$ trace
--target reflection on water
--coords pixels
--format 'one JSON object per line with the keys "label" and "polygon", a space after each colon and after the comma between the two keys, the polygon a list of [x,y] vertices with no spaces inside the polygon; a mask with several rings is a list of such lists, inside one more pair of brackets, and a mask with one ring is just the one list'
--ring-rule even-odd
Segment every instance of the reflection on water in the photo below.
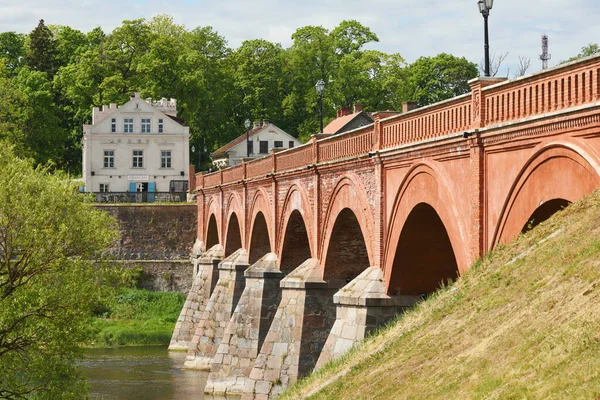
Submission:
{"label": "reflection on water", "polygon": [[159,400],[170,399],[177,400],[204,399],[203,390],[209,373],[201,371],[182,369],[186,354],[185,352],[168,352],[166,347],[157,347],[130,347],[106,349],[89,349],[85,351],[85,359],[81,362],[81,366],[89,382],[92,399],[99,400],[133,400],[137,399],[150,400]]}

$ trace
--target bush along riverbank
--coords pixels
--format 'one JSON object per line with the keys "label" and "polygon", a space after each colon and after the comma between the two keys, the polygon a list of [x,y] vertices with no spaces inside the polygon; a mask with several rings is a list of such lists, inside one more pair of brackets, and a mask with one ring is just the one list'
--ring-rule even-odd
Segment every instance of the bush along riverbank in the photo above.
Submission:
{"label": "bush along riverbank", "polygon": [[97,306],[90,327],[90,341],[85,345],[92,347],[134,346],[147,345],[168,345],[177,319],[186,298],[181,293],[171,292],[154,292],[142,289],[132,288],[120,288],[113,296]]}

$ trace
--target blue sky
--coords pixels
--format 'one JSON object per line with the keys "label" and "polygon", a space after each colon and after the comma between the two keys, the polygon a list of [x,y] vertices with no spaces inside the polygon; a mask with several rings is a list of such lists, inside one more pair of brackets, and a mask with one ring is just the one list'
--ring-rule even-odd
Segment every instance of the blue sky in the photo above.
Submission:
{"label": "blue sky", "polygon": [[[465,57],[479,64],[483,57],[483,19],[478,11],[476,0],[372,0],[368,1],[346,0],[313,0],[297,1],[255,0],[251,1],[233,0],[137,0],[133,1],[95,0],[0,0],[0,31],[30,32],[42,17],[48,24],[63,24],[84,31],[100,26],[108,33],[125,19],[150,18],[159,14],[171,14],[177,24],[183,24],[189,29],[199,26],[211,26],[228,41],[233,49],[246,39],[262,38],[281,43],[285,48],[291,44],[291,35],[297,28],[308,25],[320,25],[331,29],[344,19],[355,19],[369,27],[378,35],[380,42],[370,47],[390,53],[399,53],[410,63],[420,56],[430,56],[443,52]],[[600,2],[593,0],[496,0],[490,16],[490,39],[492,52],[509,54],[499,75],[514,74],[519,56],[531,58],[530,73],[539,70],[541,65],[539,61],[541,34],[548,34],[550,44],[551,66],[578,53],[582,46],[600,41]]]}

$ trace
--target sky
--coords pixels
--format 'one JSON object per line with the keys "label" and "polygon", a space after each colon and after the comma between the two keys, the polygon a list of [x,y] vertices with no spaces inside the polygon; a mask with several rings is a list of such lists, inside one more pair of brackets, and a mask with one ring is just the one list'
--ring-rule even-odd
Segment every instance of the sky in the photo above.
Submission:
{"label": "sky", "polygon": [[[234,0],[103,0],[0,0],[0,32],[9,31],[29,33],[42,18],[46,24],[66,25],[85,32],[99,26],[107,33],[127,19],[150,18],[160,14],[170,14],[176,24],[183,24],[190,30],[199,26],[211,26],[228,41],[230,47],[237,48],[244,40],[261,38],[290,47],[292,33],[298,28],[309,25],[319,25],[331,30],[343,20],[355,19],[371,29],[380,40],[368,47],[390,53],[398,53],[411,63],[421,56],[433,56],[443,52],[466,58],[479,65],[483,58],[483,19],[477,8],[477,0],[299,0],[295,1],[257,0],[250,1]],[[576,54],[588,43],[600,43],[600,0],[495,0],[489,19],[490,45],[492,55],[509,53],[497,76],[513,76],[516,71],[519,57],[531,58],[530,72],[540,71],[541,35],[548,34],[551,59],[548,65],[553,66]]]}

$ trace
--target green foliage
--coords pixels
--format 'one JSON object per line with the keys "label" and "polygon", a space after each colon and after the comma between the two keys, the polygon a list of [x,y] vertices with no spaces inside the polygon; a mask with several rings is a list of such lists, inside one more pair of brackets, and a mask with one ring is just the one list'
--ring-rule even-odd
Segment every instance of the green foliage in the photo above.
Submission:
{"label": "green foliage", "polygon": [[106,347],[124,345],[153,345],[168,344],[170,340],[174,326],[185,300],[183,294],[168,292],[153,292],[146,290],[130,288],[122,288],[116,295],[102,304],[96,311],[96,316],[90,329],[92,338],[89,343],[93,346]]}
{"label": "green foliage", "polygon": [[77,194],[76,188],[65,176],[49,174],[46,168],[33,169],[29,160],[17,158],[7,144],[0,141],[0,245],[0,398],[24,398],[37,397],[59,399],[81,398],[81,393],[85,393],[85,383],[74,367],[74,360],[79,355],[78,344],[85,341],[91,308],[105,295],[106,278],[101,267],[93,267],[90,259],[95,258],[117,238],[113,220]]}
{"label": "green foliage", "polygon": [[159,15],[149,19],[126,20],[111,32],[105,33],[100,27],[84,33],[66,26],[45,26],[43,21],[27,36],[10,32],[0,33],[0,79],[8,96],[0,100],[0,122],[4,137],[12,142],[19,154],[34,158],[36,162],[78,174],[81,170],[81,149],[82,125],[91,121],[92,109],[110,103],[125,103],[136,90],[144,97],[178,99],[178,114],[190,127],[190,145],[201,151],[201,156],[191,158],[207,168],[208,154],[243,133],[245,120],[268,119],[292,135],[307,141],[319,128],[318,98],[314,85],[319,80],[324,80],[323,109],[325,124],[335,118],[337,109],[359,103],[368,111],[400,109],[403,101],[414,100],[423,105],[469,91],[466,81],[476,75],[476,68],[466,60],[443,54],[436,57],[421,59],[409,67],[399,54],[389,54],[365,48],[379,39],[371,29],[354,20],[345,20],[331,30],[318,26],[299,27],[292,35],[293,43],[289,48],[262,39],[248,40],[235,50],[228,47],[227,41],[209,26],[190,29],[174,23],[172,16]]}
{"label": "green foliage", "polygon": [[598,54],[600,54],[600,45],[596,43],[590,43],[589,45],[582,47],[580,53],[573,57],[572,57],[562,63],[564,63],[574,61],[575,61],[579,59]]}
{"label": "green foliage", "polygon": [[424,106],[466,93],[470,91],[468,81],[476,77],[478,73],[477,67],[474,63],[467,61],[464,57],[460,58],[447,54],[443,53],[433,57],[421,57],[406,69],[406,83],[402,91],[402,97],[415,102],[420,106]]}
{"label": "green foliage", "polygon": [[44,24],[44,20],[40,19],[38,26],[30,33],[27,40],[25,58],[25,64],[31,69],[36,71],[45,72],[50,76],[53,76],[57,69],[57,55],[56,42],[50,29]]}

